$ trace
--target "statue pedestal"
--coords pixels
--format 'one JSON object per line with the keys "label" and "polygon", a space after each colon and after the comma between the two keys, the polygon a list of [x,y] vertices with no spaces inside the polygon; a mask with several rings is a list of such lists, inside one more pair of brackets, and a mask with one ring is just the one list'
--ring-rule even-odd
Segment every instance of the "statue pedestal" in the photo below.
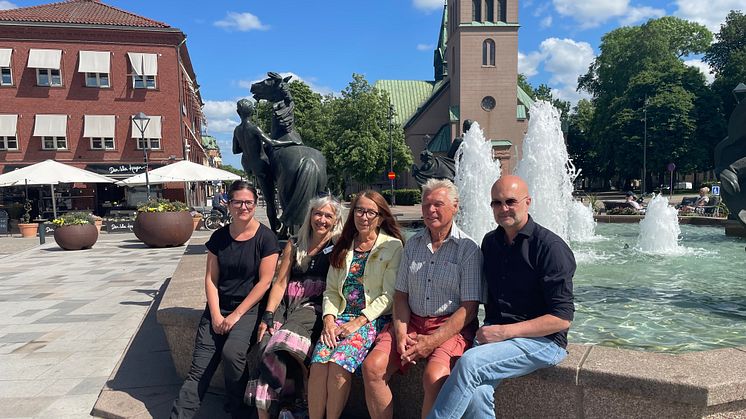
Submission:
{"label": "statue pedestal", "polygon": [[742,237],[746,237],[746,228],[743,224],[736,220],[727,219],[725,226],[725,233],[727,236]]}

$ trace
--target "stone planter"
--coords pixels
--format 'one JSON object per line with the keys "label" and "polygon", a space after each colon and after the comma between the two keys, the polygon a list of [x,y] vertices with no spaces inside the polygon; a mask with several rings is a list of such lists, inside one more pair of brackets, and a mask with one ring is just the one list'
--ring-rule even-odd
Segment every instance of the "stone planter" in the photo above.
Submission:
{"label": "stone planter", "polygon": [[193,226],[193,230],[196,231],[199,227],[203,217],[201,216],[195,216],[197,217],[192,217]]}
{"label": "stone planter", "polygon": [[150,247],[165,247],[180,246],[187,242],[194,230],[192,217],[188,211],[181,211],[179,212],[140,212],[135,220],[134,227],[134,233],[136,237]]}
{"label": "stone planter", "polygon": [[98,231],[95,225],[91,224],[85,224],[83,225],[67,225],[55,228],[54,231],[54,238],[57,244],[62,248],[66,250],[78,250],[91,248],[97,240],[98,236]]}
{"label": "stone planter", "polygon": [[37,223],[19,223],[18,226],[22,237],[27,238],[34,237],[37,235],[38,225]]}

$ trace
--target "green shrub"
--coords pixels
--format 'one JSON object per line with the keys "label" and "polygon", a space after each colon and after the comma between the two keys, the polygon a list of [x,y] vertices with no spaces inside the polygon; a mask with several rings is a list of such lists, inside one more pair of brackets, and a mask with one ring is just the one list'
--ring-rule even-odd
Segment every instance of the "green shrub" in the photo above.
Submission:
{"label": "green shrub", "polygon": [[640,214],[636,209],[629,207],[618,207],[616,208],[611,209],[605,213],[608,215],[640,215]]}
{"label": "green shrub", "polygon": [[[394,190],[396,202],[397,205],[418,205],[421,201],[421,189],[397,189]],[[391,204],[391,189],[381,190],[381,193],[388,203]]]}

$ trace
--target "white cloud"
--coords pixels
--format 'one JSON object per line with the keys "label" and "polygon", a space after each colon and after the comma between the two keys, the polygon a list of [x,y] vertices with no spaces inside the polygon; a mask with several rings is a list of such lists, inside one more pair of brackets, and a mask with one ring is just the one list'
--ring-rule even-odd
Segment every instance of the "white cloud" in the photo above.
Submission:
{"label": "white cloud", "polygon": [[540,22],[540,28],[544,29],[547,28],[551,27],[553,19],[551,15],[544,17]]}
{"label": "white cloud", "polygon": [[687,20],[695,21],[704,25],[714,32],[719,32],[721,23],[724,23],[726,15],[732,10],[743,10],[744,6],[743,0],[710,0],[706,1],[698,0],[675,0],[678,8],[673,14]]}
{"label": "white cloud", "polygon": [[18,7],[17,5],[9,1],[5,0],[0,0],[0,10],[3,10],[14,9]]}
{"label": "white cloud", "polygon": [[581,28],[588,28],[597,26],[614,17],[623,16],[627,11],[629,7],[629,0],[597,0],[589,1],[567,0],[552,0],[555,9],[560,15],[572,17],[580,24]]}
{"label": "white cloud", "polygon": [[413,0],[413,6],[417,9],[430,12],[436,10],[442,10],[444,4],[444,0]]}
{"label": "white cloud", "polygon": [[666,15],[665,10],[646,6],[642,7],[632,7],[627,10],[626,15],[620,18],[620,24],[627,26],[646,21],[652,18],[658,18]]}
{"label": "white cloud", "polygon": [[538,67],[541,65],[546,73],[551,74],[548,83],[557,97],[575,103],[581,98],[585,96],[575,91],[577,87],[577,80],[579,76],[586,73],[589,66],[595,57],[592,47],[588,43],[568,39],[548,38],[541,43],[538,51],[534,51],[527,54],[519,53],[519,71],[528,77],[538,73]]}
{"label": "white cloud", "polygon": [[225,19],[214,22],[214,25],[228,30],[246,31],[257,30],[266,30],[270,27],[262,24],[257,16],[247,12],[240,13],[234,12],[228,12]]}
{"label": "white cloud", "polygon": [[[291,80],[298,80],[303,82],[309,86],[311,90],[322,95],[333,94],[335,93],[333,89],[327,86],[319,85],[315,77],[304,78],[292,72],[280,72],[279,74],[283,77],[292,76]],[[238,85],[243,88],[250,89],[251,85],[256,82],[266,79],[266,74],[259,76],[252,80],[242,80],[238,82]]]}
{"label": "white cloud", "polygon": [[710,84],[714,81],[715,75],[711,73],[711,68],[708,64],[696,59],[686,60],[683,63],[689,66],[694,67],[700,70],[704,75],[708,84]]}
{"label": "white cloud", "polygon": [[518,54],[518,73],[525,75],[527,78],[538,74],[538,67],[541,62],[543,58],[539,52],[532,52],[527,55],[520,52]]}
{"label": "white cloud", "polygon": [[427,51],[432,50],[434,49],[434,45],[430,44],[425,44],[419,43],[421,44],[417,44],[416,49],[419,51]]}
{"label": "white cloud", "polygon": [[231,100],[222,101],[206,100],[203,108],[203,112],[207,121],[208,132],[212,134],[217,133],[229,133],[233,132],[234,127],[240,122],[236,112],[236,101],[229,101]]}

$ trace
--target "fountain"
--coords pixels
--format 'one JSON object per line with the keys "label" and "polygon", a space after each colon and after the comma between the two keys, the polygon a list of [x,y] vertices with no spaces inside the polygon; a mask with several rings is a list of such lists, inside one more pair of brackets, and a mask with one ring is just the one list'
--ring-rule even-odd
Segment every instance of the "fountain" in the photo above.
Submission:
{"label": "fountain", "polygon": [[678,211],[669,204],[668,199],[662,195],[656,195],[648,205],[644,219],[639,224],[640,231],[637,243],[637,248],[644,253],[664,255],[681,255],[684,249],[679,245],[679,241],[681,232],[678,221]]}
{"label": "fountain", "polygon": [[490,190],[493,184],[501,175],[501,169],[499,160],[493,160],[492,148],[490,142],[486,141],[478,123],[474,122],[469,130],[465,133],[463,141],[455,156],[456,166],[456,173],[454,181],[460,192],[459,212],[456,222],[462,230],[480,244],[485,234],[497,227],[489,203]]}
{"label": "fountain", "polygon": [[516,168],[516,174],[524,179],[528,185],[532,201],[529,211],[535,221],[554,232],[567,242],[571,240],[588,240],[592,238],[594,223],[591,209],[582,209],[583,205],[577,202],[572,196],[574,180],[579,174],[569,158],[561,128],[559,111],[546,101],[538,101],[532,106],[528,129],[523,142],[522,157]]}

